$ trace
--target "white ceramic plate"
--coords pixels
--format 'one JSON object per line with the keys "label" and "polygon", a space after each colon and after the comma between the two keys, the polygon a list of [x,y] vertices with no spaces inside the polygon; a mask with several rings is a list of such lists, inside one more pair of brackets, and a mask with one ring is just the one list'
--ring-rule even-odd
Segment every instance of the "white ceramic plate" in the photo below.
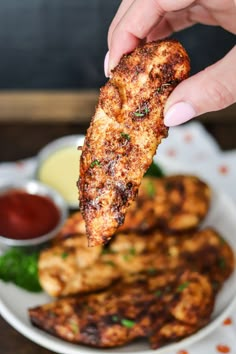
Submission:
{"label": "white ceramic plate", "polygon": [[[27,309],[34,306],[44,304],[51,300],[45,293],[37,294],[29,293],[11,284],[0,282],[0,312],[7,322],[22,334],[38,344],[52,351],[63,354],[87,354],[104,353],[104,350],[95,349],[69,343],[54,337],[32,326],[27,315]],[[175,351],[188,346],[199,341],[213,331],[216,327],[220,325],[225,318],[236,304],[236,272],[235,270],[218,295],[213,314],[209,324],[195,334],[177,343],[172,344],[155,351],[156,354],[170,353],[171,350]],[[213,193],[212,205],[208,216],[203,225],[211,226],[218,230],[230,244],[233,249],[236,250],[236,207],[232,201],[226,196],[218,192]],[[127,354],[131,353],[154,354],[153,350],[149,348],[147,341],[139,341],[121,348],[106,350],[106,354],[123,353]]]}

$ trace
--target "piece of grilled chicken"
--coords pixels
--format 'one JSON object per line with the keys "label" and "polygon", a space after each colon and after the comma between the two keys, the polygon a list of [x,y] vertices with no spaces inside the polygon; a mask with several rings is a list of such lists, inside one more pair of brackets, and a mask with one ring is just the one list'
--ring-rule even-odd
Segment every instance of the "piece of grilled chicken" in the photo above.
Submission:
{"label": "piece of grilled chicken", "polygon": [[132,204],[127,211],[124,224],[117,231],[136,231],[143,232],[155,227],[168,232],[184,232],[198,227],[200,223],[207,214],[210,205],[211,195],[211,191],[208,185],[203,181],[197,177],[189,175],[175,175],[162,178],[156,178],[146,177],[142,180],[136,200]]}
{"label": "piece of grilled chicken", "polygon": [[[192,229],[197,228],[206,215],[209,209],[211,198],[211,191],[208,185],[196,176],[186,175],[173,175],[160,178],[146,177],[142,180],[136,200],[131,205],[127,211],[124,224],[118,228],[117,232],[131,232],[129,231],[145,232],[157,227],[166,231],[183,232]],[[86,232],[84,220],[80,212],[76,212],[67,220],[57,236],[57,239],[64,239],[76,234],[85,234]]]}
{"label": "piece of grilled chicken", "polygon": [[116,280],[125,278],[128,274],[144,272],[151,273],[170,271],[177,272],[185,270],[195,270],[206,275],[214,286],[216,292],[220,289],[223,283],[232,272],[234,265],[234,257],[231,249],[227,242],[222,239],[220,235],[210,228],[192,233],[188,233],[180,236],[172,235],[167,235],[159,231],[153,231],[144,235],[133,233],[128,235],[124,233],[117,234],[112,241],[107,247],[97,251],[97,247],[89,248],[86,245],[87,240],[85,235],[76,235],[72,236],[68,239],[61,240],[58,244],[48,249],[41,252],[38,265],[39,271],[39,280],[44,290],[49,294],[55,297],[88,292],[104,289],[112,284]]}
{"label": "piece of grilled chicken", "polygon": [[163,122],[163,112],[165,103],[169,95],[177,84],[188,77],[190,68],[188,55],[179,42],[172,40],[164,40],[146,44],[135,49],[132,53],[123,56],[118,65],[112,72],[112,77],[101,90],[98,105],[85,139],[80,162],[80,178],[78,183],[79,191],[80,207],[85,220],[89,246],[93,246],[106,243],[112,236],[118,227],[123,224],[127,209],[136,196],[143,176],[150,165],[157,148],[163,138],[167,136],[167,130]]}
{"label": "piece of grilled chicken", "polygon": [[181,274],[169,273],[145,277],[141,275],[128,277],[124,281],[114,285],[106,291],[100,293],[61,299],[51,303],[33,308],[29,310],[30,319],[34,325],[46,331],[67,341],[84,344],[96,347],[114,347],[126,344],[138,337],[147,337],[151,344],[152,348],[157,348],[169,342],[176,341],[189,335],[208,323],[213,308],[215,296],[211,285],[206,277],[196,272],[187,271]]}

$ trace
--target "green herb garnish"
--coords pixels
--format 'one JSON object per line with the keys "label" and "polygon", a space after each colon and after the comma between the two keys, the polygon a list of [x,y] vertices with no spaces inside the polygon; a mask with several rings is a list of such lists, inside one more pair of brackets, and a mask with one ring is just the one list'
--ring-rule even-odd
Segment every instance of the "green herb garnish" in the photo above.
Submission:
{"label": "green herb garnish", "polygon": [[125,261],[129,261],[130,259],[130,255],[129,254],[125,254],[124,253],[123,258]]}
{"label": "green herb garnish", "polygon": [[220,257],[218,261],[218,264],[221,269],[225,269],[226,267],[226,261],[224,257]]}
{"label": "green herb garnish", "polygon": [[150,112],[148,107],[147,104],[143,104],[145,105],[139,107],[133,114],[135,115],[133,116],[139,117],[143,117],[145,116]]}
{"label": "green herb garnish", "polygon": [[89,313],[92,313],[94,310],[91,306],[87,305],[85,305],[85,307]]}
{"label": "green herb garnish", "polygon": [[136,255],[136,249],[133,247],[132,246],[129,250],[129,253],[128,254],[124,254],[123,257],[124,260],[127,261],[128,261]]}
{"label": "green herb garnish", "polygon": [[129,250],[129,254],[133,256],[136,255],[136,249],[133,247],[132,246]]}
{"label": "green herb garnish", "polygon": [[113,261],[108,260],[103,262],[105,263],[103,264],[111,265],[109,266],[115,267],[115,263]]}
{"label": "green herb garnish", "polygon": [[112,318],[113,323],[114,322],[118,322],[119,320],[118,316],[117,315],[113,315]]}
{"label": "green herb garnish", "polygon": [[62,259],[66,259],[69,255],[67,252],[63,252],[61,255],[61,257]]}
{"label": "green herb garnish", "polygon": [[164,83],[159,87],[158,87],[156,91],[158,92],[156,93],[161,93],[164,91],[162,90],[169,86],[174,84],[175,82],[176,81],[172,81],[170,82]]}
{"label": "green herb garnish", "polygon": [[145,114],[137,111],[133,113],[135,114],[134,115],[137,117],[143,117],[144,115]]}
{"label": "green herb garnish", "polygon": [[191,282],[187,281],[181,284],[177,287],[177,291],[181,292],[186,288],[189,286],[190,283]]}
{"label": "green herb garnish", "polygon": [[70,327],[74,334],[78,334],[79,332],[79,328],[78,324],[72,321],[70,321]]}
{"label": "green herb garnish", "polygon": [[4,254],[0,258],[0,279],[6,282],[11,282],[15,284],[20,287],[32,292],[40,292],[42,289],[39,283],[38,274],[38,261],[39,253],[35,252],[31,253],[27,253],[27,252],[17,248],[11,248]]}
{"label": "green herb garnish", "polygon": [[120,133],[122,134],[120,134],[122,138],[126,139],[126,140],[130,141],[130,135],[123,132]]}
{"label": "green herb garnish", "polygon": [[102,248],[101,254],[103,255],[110,254],[114,254],[117,252],[109,248],[105,248],[103,250]]}
{"label": "green herb garnish", "polygon": [[156,292],[155,290],[155,293],[154,293],[156,297],[160,297],[162,294],[162,292],[159,288]]}
{"label": "green herb garnish", "polygon": [[121,319],[121,324],[126,327],[128,328],[132,328],[135,324],[135,321],[127,319]]}
{"label": "green herb garnish", "polygon": [[154,184],[153,185],[152,181],[148,181],[148,183],[146,183],[146,191],[149,197],[151,197],[155,196],[156,192],[156,190]]}
{"label": "green herb garnish", "polygon": [[100,166],[101,164],[99,160],[95,159],[91,164],[90,167],[93,168],[96,166]]}
{"label": "green herb garnish", "polygon": [[113,315],[112,317],[112,321],[116,323],[119,322],[124,326],[128,328],[132,328],[135,324],[135,321],[128,319],[124,319],[126,318],[120,319],[117,315]]}

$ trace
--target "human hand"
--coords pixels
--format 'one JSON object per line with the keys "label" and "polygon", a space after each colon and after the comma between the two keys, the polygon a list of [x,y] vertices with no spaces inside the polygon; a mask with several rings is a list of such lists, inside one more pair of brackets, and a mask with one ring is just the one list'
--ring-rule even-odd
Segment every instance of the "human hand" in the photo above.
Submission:
{"label": "human hand", "polygon": [[[236,0],[211,0],[207,1],[203,0],[123,0],[111,24],[108,35],[108,43],[109,51],[104,63],[106,76],[118,64],[119,60],[123,54],[131,52],[141,41],[152,41],[166,37],[175,32],[191,26],[197,23],[220,26],[230,32],[236,34]],[[223,59],[184,81],[177,86],[168,99],[164,111],[164,121],[167,126],[172,126],[180,124],[206,112],[214,111],[222,109],[236,102],[236,45]]]}

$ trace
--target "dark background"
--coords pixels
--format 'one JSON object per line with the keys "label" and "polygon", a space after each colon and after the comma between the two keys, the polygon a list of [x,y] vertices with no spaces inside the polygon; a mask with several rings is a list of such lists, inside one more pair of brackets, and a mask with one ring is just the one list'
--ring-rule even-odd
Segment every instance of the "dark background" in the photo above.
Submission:
{"label": "dark background", "polygon": [[[107,50],[107,31],[110,23],[121,1],[115,0],[9,0],[0,0],[0,89],[67,89],[96,88],[101,86],[105,81],[103,70],[103,64],[104,56]],[[174,37],[181,41],[189,53],[192,64],[192,73],[196,72],[219,59],[236,43],[235,36],[219,28],[198,25],[174,35]]]}

